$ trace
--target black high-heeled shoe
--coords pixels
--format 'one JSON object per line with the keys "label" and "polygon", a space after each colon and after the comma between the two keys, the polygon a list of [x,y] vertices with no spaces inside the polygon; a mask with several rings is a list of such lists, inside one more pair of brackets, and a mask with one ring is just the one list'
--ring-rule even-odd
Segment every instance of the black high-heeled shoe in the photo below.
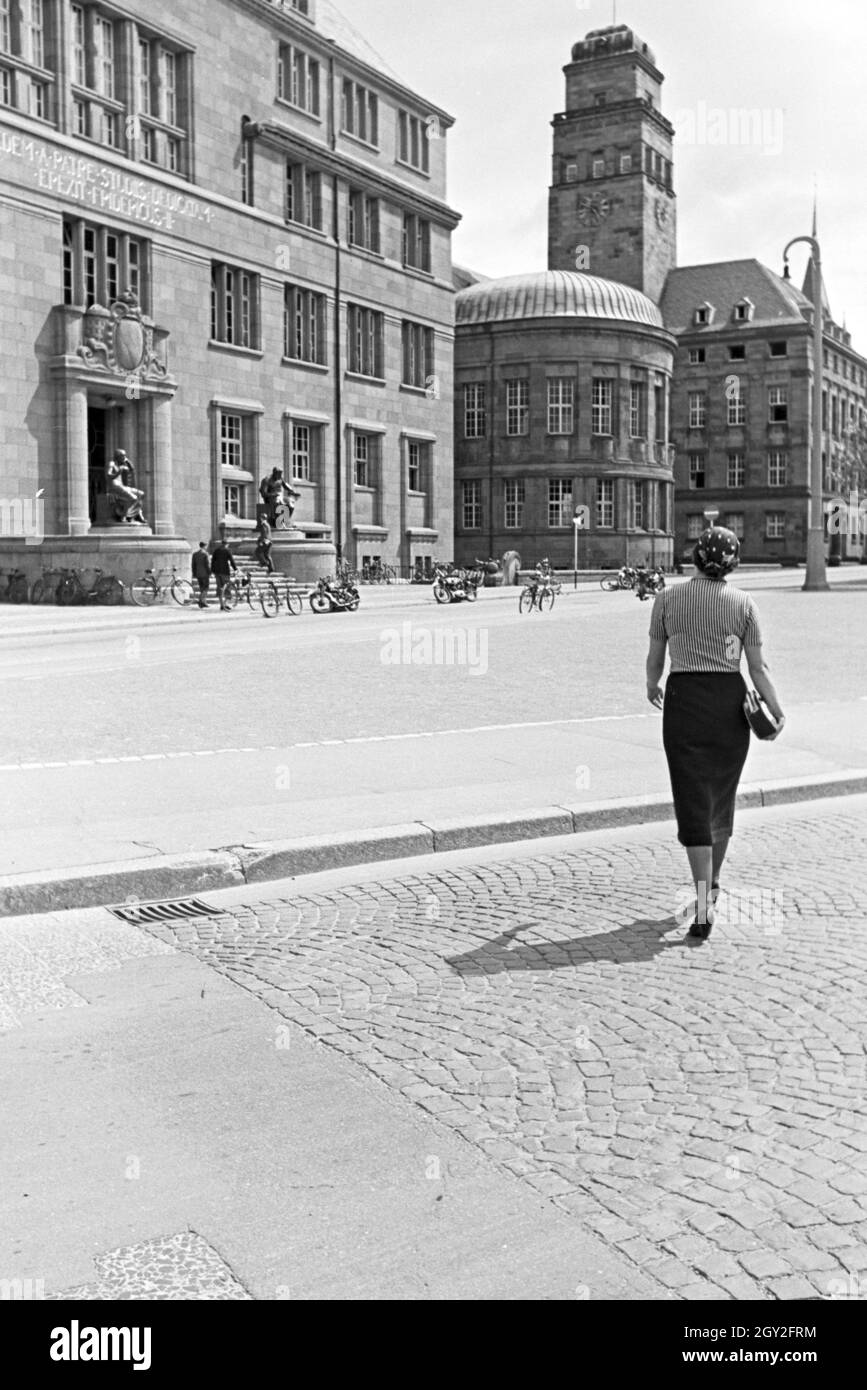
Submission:
{"label": "black high-heeled shoe", "polygon": [[709,938],[713,925],[713,920],[702,924],[696,918],[690,926],[687,934],[689,938],[705,941]]}
{"label": "black high-heeled shoe", "polygon": [[711,884],[711,890],[708,896],[705,915],[707,920],[703,923],[698,922],[698,902],[696,906],[696,913],[693,921],[690,926],[687,934],[689,938],[705,941],[709,938],[714,924],[715,916],[715,906],[720,891],[718,881]]}
{"label": "black high-heeled shoe", "polygon": [[[719,881],[712,881],[710,890],[707,896],[707,904],[711,909],[715,909],[719,896],[721,891]],[[694,920],[692,925],[699,925],[697,919],[699,908],[698,900],[696,900],[694,906]]]}

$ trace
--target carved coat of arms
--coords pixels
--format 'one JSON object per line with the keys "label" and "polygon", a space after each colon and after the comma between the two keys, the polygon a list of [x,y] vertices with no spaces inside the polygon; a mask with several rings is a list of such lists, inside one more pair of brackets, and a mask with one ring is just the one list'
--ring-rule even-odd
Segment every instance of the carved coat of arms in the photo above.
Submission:
{"label": "carved coat of arms", "polygon": [[83,341],[77,353],[89,367],[128,378],[132,377],[161,379],[167,377],[167,369],[154,349],[154,323],[143,315],[136,296],[128,291],[121,299],[113,302],[108,309],[96,304],[89,309],[84,320],[82,334]]}

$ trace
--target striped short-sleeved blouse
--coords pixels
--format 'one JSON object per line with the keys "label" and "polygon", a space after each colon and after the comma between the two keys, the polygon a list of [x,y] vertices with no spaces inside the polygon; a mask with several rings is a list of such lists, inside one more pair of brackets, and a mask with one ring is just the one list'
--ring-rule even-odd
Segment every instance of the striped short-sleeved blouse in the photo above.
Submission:
{"label": "striped short-sleeved blouse", "polygon": [[671,672],[738,672],[744,644],[758,645],[762,642],[758,611],[751,597],[742,590],[730,588],[725,582],[700,577],[659,593],[654,603],[650,625],[650,638],[668,642]]}

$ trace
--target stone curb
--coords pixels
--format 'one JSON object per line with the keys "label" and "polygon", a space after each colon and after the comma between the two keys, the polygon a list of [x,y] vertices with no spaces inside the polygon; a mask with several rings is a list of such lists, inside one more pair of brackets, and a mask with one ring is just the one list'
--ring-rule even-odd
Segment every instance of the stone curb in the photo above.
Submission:
{"label": "stone curb", "polygon": [[[0,917],[121,904],[128,901],[153,902],[322,872],[337,868],[528,840],[673,820],[673,805],[665,795],[657,794],[636,800],[628,799],[534,809],[508,816],[442,819],[277,842],[264,842],[215,850],[0,877]],[[867,770],[853,770],[837,775],[822,774],[744,786],[738,797],[738,810],[754,809],[867,792]]]}

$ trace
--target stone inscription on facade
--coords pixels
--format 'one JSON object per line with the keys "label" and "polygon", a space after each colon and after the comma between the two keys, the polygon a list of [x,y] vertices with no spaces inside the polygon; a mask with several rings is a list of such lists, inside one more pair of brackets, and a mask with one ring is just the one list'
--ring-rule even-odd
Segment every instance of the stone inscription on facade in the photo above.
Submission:
{"label": "stone inscription on facade", "polygon": [[35,184],[43,191],[82,203],[93,210],[127,217],[156,228],[172,231],[176,217],[189,222],[211,223],[213,214],[211,208],[198,199],[80,156],[53,149],[41,141],[8,130],[0,130],[0,155],[6,160],[15,159],[32,168]]}

